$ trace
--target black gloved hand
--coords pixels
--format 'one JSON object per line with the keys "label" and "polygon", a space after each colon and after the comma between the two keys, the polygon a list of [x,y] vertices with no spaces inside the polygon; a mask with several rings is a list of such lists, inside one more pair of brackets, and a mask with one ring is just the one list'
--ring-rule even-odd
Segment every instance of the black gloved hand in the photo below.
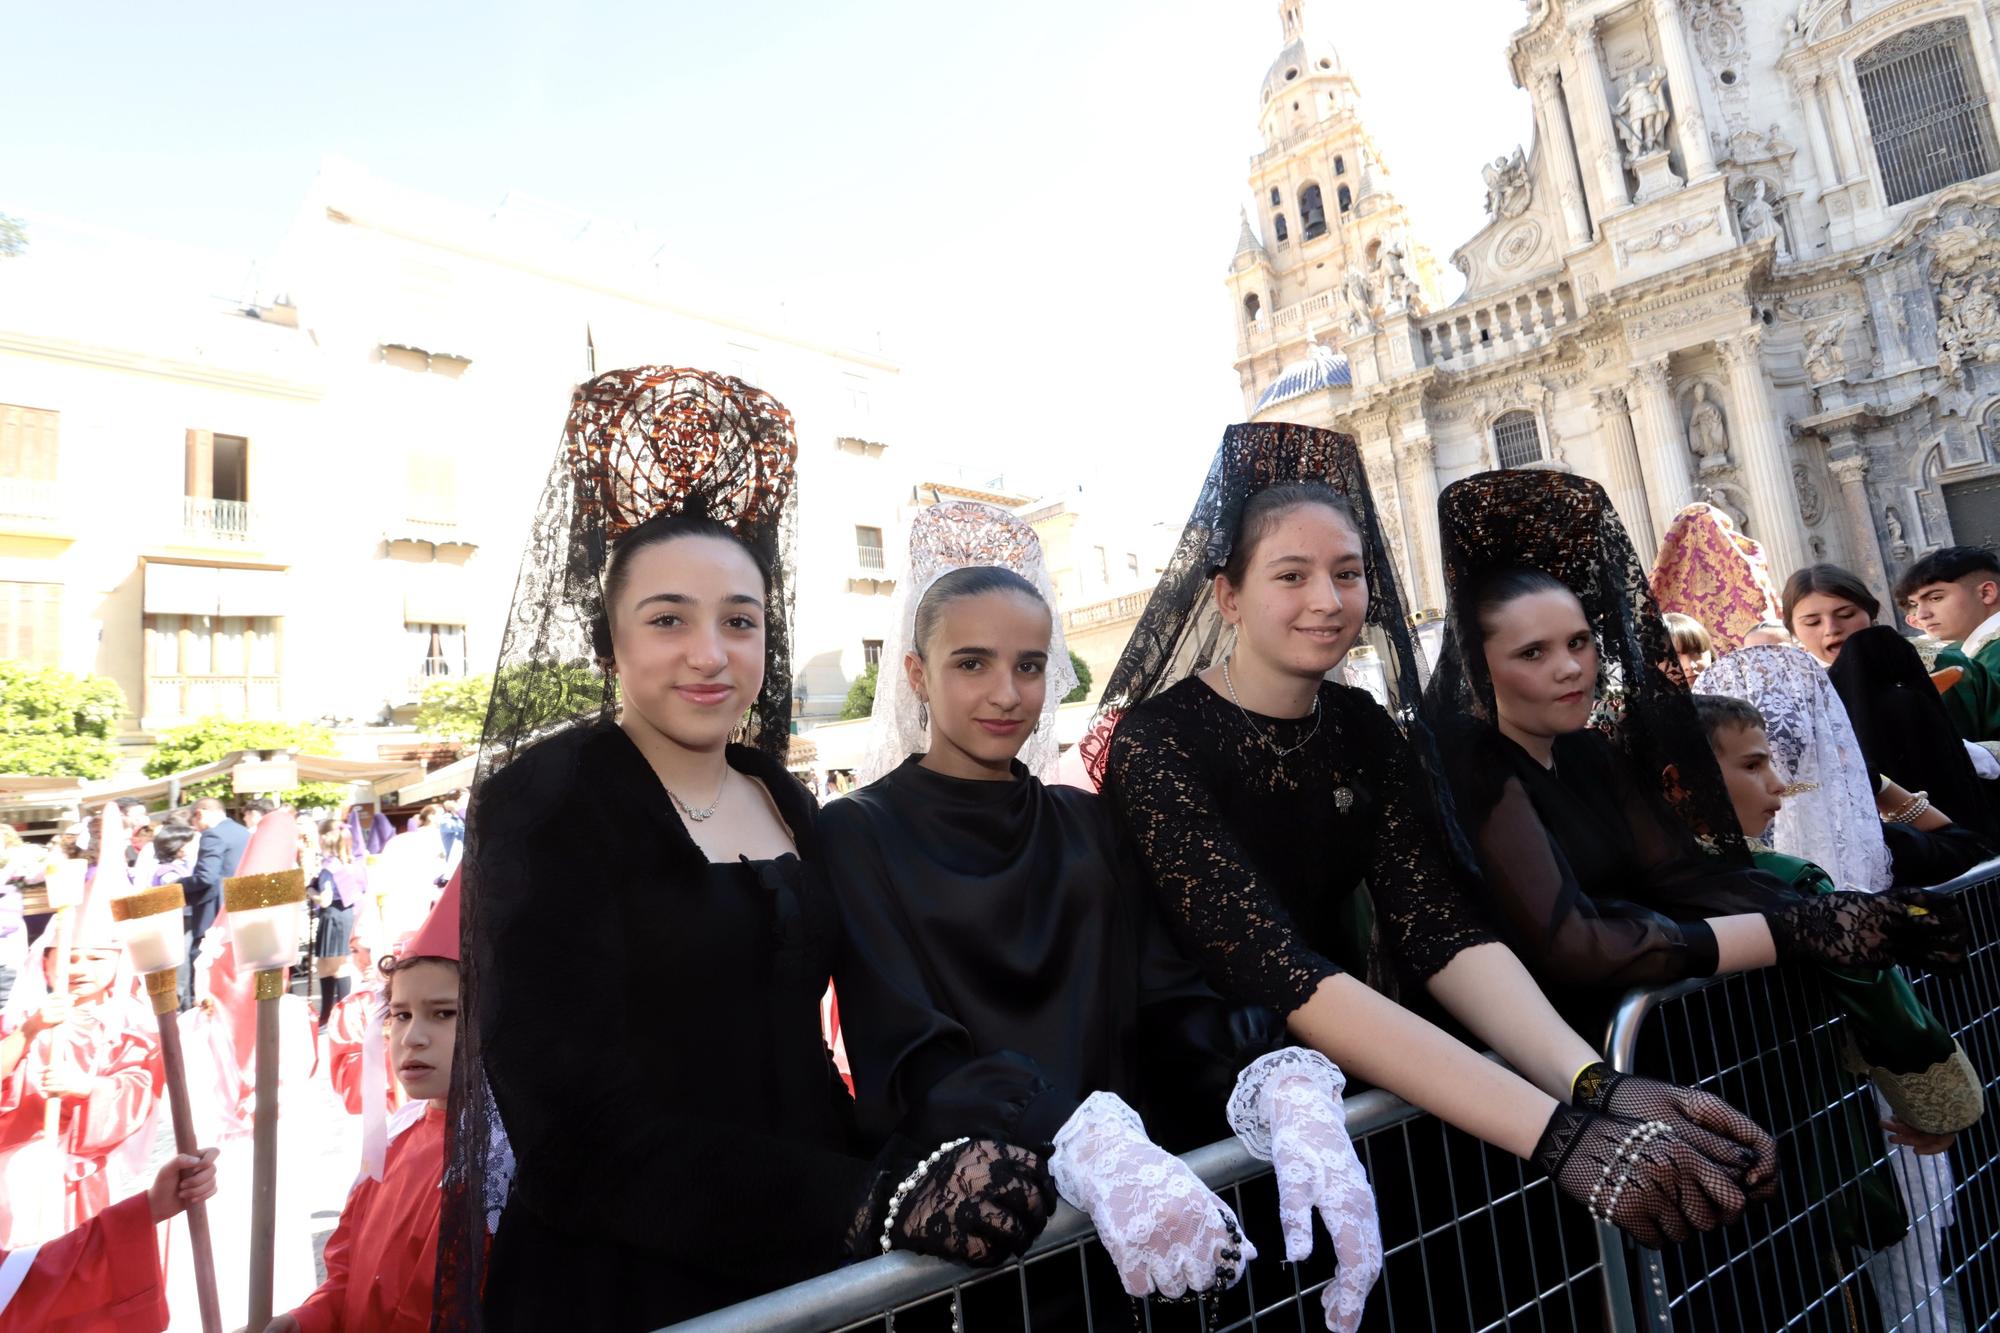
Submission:
{"label": "black gloved hand", "polygon": [[1778,1155],[1775,1139],[1750,1117],[1718,1097],[1700,1090],[1618,1072],[1600,1061],[1582,1070],[1572,1089],[1572,1106],[1639,1120],[1658,1120],[1668,1125],[1678,1137],[1719,1166],[1735,1173],[1749,1201],[1762,1202],[1776,1193]]}
{"label": "black gloved hand", "polygon": [[1920,889],[1899,889],[1879,894],[1844,890],[1807,898],[1766,914],[1781,961],[1803,960],[1839,967],[1878,968],[1901,964],[1950,970],[1963,965],[1967,951],[1967,926],[1962,905],[1954,897]]}
{"label": "black gloved hand", "polygon": [[1557,1107],[1530,1160],[1547,1172],[1563,1192],[1584,1205],[1596,1219],[1614,1224],[1650,1249],[1687,1240],[1695,1231],[1707,1231],[1737,1218],[1746,1202],[1735,1175],[1692,1148],[1661,1121],[1638,1121],[1570,1106]]}
{"label": "black gloved hand", "polygon": [[993,1140],[974,1139],[935,1156],[936,1160],[915,1175],[922,1162],[905,1153],[880,1170],[860,1216],[849,1232],[849,1252],[857,1258],[880,1253],[884,1226],[892,1204],[896,1212],[888,1232],[891,1247],[929,1254],[977,1266],[994,1266],[1025,1252],[1041,1232],[1058,1204],[1055,1186],[1043,1156],[1030,1150]]}

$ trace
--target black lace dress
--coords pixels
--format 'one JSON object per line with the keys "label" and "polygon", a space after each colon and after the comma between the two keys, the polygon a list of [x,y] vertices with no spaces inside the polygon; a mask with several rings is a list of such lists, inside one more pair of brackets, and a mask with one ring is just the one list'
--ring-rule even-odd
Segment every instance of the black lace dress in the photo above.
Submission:
{"label": "black lace dress", "polygon": [[846,1234],[876,1174],[868,1158],[850,1151],[851,1103],[822,1042],[818,1008],[839,945],[839,915],[815,864],[812,802],[774,760],[731,746],[728,761],[771,791],[803,856],[729,864],[704,859],[643,756],[618,727],[601,724],[565,732],[517,759],[483,788],[473,818],[486,883],[478,934],[484,999],[480,1031],[487,1073],[519,1165],[492,1247],[483,1309],[489,1329],[651,1329],[831,1269],[847,1257]]}
{"label": "black lace dress", "polygon": [[1245,713],[1193,675],[1129,710],[1112,738],[1104,792],[1127,827],[1179,938],[1223,995],[1290,1013],[1303,1005],[1324,978],[1346,971],[1368,980],[1375,934],[1401,982],[1423,983],[1466,948],[1496,940],[1471,902],[1442,844],[1438,823],[1416,757],[1389,716],[1366,691],[1326,682],[1319,688],[1320,719],[1276,719]]}

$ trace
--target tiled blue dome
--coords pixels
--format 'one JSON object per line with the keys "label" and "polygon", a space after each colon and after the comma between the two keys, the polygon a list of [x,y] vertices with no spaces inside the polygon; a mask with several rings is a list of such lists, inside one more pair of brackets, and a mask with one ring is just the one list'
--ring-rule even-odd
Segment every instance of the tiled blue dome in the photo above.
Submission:
{"label": "tiled blue dome", "polygon": [[1259,413],[1272,406],[1324,389],[1350,386],[1351,374],[1348,361],[1342,354],[1323,344],[1315,343],[1306,357],[1288,366],[1258,399],[1254,412]]}

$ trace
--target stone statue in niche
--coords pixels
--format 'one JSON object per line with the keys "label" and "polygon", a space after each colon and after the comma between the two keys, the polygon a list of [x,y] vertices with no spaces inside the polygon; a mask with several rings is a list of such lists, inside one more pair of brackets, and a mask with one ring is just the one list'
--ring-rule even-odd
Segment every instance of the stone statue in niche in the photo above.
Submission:
{"label": "stone statue in niche", "polygon": [[1906,559],[1910,553],[1902,520],[1895,507],[1889,506],[1884,509],[1883,519],[1885,532],[1888,538],[1892,555],[1899,559]]}
{"label": "stone statue in niche", "polygon": [[1383,249],[1380,260],[1383,273],[1384,299],[1387,303],[1399,304],[1414,309],[1420,304],[1417,283],[1408,271],[1405,248],[1406,241],[1399,235]]}
{"label": "stone statue in niche", "polygon": [[1775,259],[1788,262],[1792,257],[1787,238],[1774,203],[1769,199],[1767,183],[1760,177],[1751,177],[1747,189],[1738,202],[1738,215],[1741,234],[1746,244],[1753,244],[1766,238],[1776,238]]}
{"label": "stone statue in niche", "polygon": [[1664,94],[1665,70],[1658,66],[1647,66],[1636,70],[1616,105],[1615,127],[1624,149],[1628,166],[1639,158],[1664,150],[1670,115]]}
{"label": "stone statue in niche", "polygon": [[1699,470],[1704,474],[1727,468],[1730,464],[1726,424],[1719,406],[1708,399],[1708,384],[1696,382],[1693,392],[1693,402],[1688,421],[1688,439],[1690,448],[1700,461]]}
{"label": "stone statue in niche", "polygon": [[1481,169],[1487,188],[1485,208],[1491,218],[1511,219],[1526,211],[1531,201],[1532,187],[1523,150],[1519,146],[1510,157],[1500,157]]}
{"label": "stone statue in niche", "polygon": [[1693,489],[1695,499],[1718,509],[1729,516],[1738,531],[1749,535],[1749,517],[1746,511],[1736,503],[1729,492],[1718,486],[1697,484]]}
{"label": "stone statue in niche", "polygon": [[1372,324],[1373,295],[1366,276],[1357,264],[1351,264],[1341,287],[1335,293],[1348,336],[1358,336],[1368,331]]}
{"label": "stone statue in niche", "polygon": [[1847,369],[1845,353],[1841,343],[1848,321],[1844,315],[1808,332],[1805,346],[1804,361],[1809,380],[1815,385],[1845,378]]}

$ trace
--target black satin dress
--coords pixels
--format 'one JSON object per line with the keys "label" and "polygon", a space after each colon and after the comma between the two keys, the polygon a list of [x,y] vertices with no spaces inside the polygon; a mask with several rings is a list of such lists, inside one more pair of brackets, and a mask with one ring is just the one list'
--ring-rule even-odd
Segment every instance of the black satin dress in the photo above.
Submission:
{"label": "black satin dress", "polygon": [[963,1135],[985,1135],[1043,1150],[1084,1098],[1098,1090],[1114,1091],[1143,1114],[1156,1141],[1178,1150],[1227,1135],[1223,1106],[1241,1066],[1287,1042],[1275,1011],[1221,1002],[1174,946],[1099,798],[1076,788],[1044,785],[1017,763],[1011,781],[964,780],[936,774],[912,757],[882,779],[824,808],[818,826],[825,861],[845,922],[845,942],[835,979],[864,1137],[871,1144],[898,1130],[921,1144]]}

